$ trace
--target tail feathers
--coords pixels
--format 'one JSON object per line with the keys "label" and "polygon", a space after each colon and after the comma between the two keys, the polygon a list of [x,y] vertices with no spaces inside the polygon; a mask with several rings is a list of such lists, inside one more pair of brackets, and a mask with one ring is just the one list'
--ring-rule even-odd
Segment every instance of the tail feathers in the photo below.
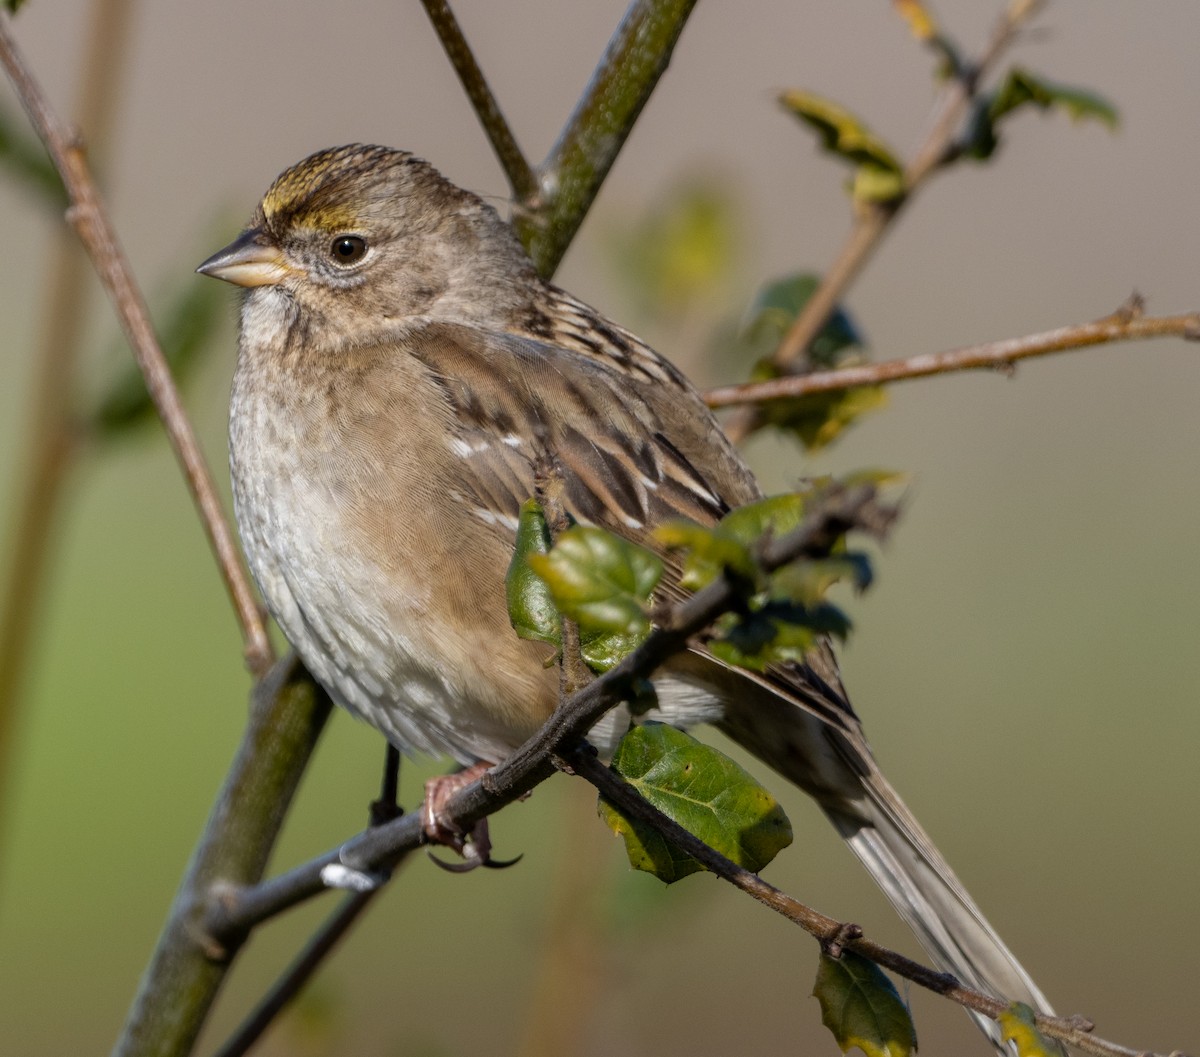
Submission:
{"label": "tail feathers", "polygon": [[[877,771],[863,782],[870,799],[856,805],[856,817],[826,809],[832,822],[940,969],[953,975],[966,986],[1001,999],[1023,1001],[1042,1013],[1053,1014],[1050,1004],[1029,975],[994,930],[911,813]],[[970,1014],[1002,1053],[1008,1054],[995,1021],[974,1013]]]}

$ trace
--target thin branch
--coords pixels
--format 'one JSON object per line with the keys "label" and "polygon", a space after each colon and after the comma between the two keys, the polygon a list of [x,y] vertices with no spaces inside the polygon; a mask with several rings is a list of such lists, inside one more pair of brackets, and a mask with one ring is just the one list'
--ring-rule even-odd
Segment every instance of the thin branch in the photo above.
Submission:
{"label": "thin branch", "polygon": [[[1012,0],[996,23],[986,45],[974,62],[959,70],[947,84],[929,133],[904,170],[905,196],[892,202],[863,204],[841,250],[781,342],[771,360],[782,368],[802,357],[829,318],[848,287],[870,259],[897,216],[947,156],[979,84],[1042,5],[1042,0]],[[749,407],[730,418],[724,430],[735,443],[741,441],[761,423],[759,410]]]}
{"label": "thin branch", "polygon": [[255,688],[247,730],[186,872],[124,1028],[113,1050],[113,1057],[146,1057],[189,1053],[245,933],[228,932],[219,945],[203,932],[202,919],[208,901],[225,889],[254,884],[261,877],[298,784],[332,706],[293,656],[278,662]]}
{"label": "thin branch", "polygon": [[[64,226],[57,226],[45,285],[44,304],[34,360],[37,370],[27,441],[28,461],[22,498],[14,504],[17,519],[4,597],[0,604],[0,799],[8,769],[13,734],[30,649],[44,592],[44,577],[55,536],[55,525],[69,472],[80,449],[81,434],[74,420],[75,385],[87,306],[86,262],[76,240]],[[99,0],[93,6],[82,69],[77,107],[82,127],[104,145],[110,141],[132,6],[129,0]]]}
{"label": "thin branch", "polygon": [[373,900],[379,890],[373,889],[348,895],[333,914],[327,919],[268,993],[229,1039],[214,1053],[213,1057],[243,1057],[259,1039],[276,1018],[306,985],[323,961]]}
{"label": "thin branch", "polygon": [[[605,712],[628,698],[629,688],[685,648],[691,637],[708,627],[716,618],[739,603],[742,588],[723,576],[667,611],[660,624],[641,645],[608,672],[585,685],[563,701],[543,727],[507,759],[451,798],[442,814],[450,823],[466,833],[480,820],[521,797],[556,772],[555,757],[579,741]],[[424,839],[418,813],[411,813],[393,822],[365,831],[318,858],[262,883],[238,888],[225,887],[209,904],[203,919],[204,930],[214,944],[221,947],[263,921],[327,889],[322,877],[331,865],[369,875],[385,870]],[[834,488],[812,502],[808,516],[797,530],[767,544],[758,558],[762,568],[769,572],[795,559],[825,556],[843,534],[856,528],[879,536],[885,532],[896,512],[879,504],[872,487],[864,485],[846,489]]]}
{"label": "thin branch", "polygon": [[537,190],[537,177],[520,148],[467,42],[447,0],[421,0],[426,12],[456,72],[506,174],[515,197],[522,200],[533,198]]}
{"label": "thin branch", "polygon": [[[383,888],[376,887],[348,895],[331,916],[327,919],[251,1013],[213,1057],[243,1057],[276,1018],[301,991],[327,957]],[[402,815],[397,802],[398,776],[400,760],[399,752],[388,744],[380,797],[371,804],[371,825],[378,825]]]}
{"label": "thin branch", "polygon": [[234,539],[191,425],[154,332],[146,306],[111,225],[77,137],[62,125],[23,59],[10,32],[9,16],[0,14],[0,59],[30,120],[47,149],[66,187],[71,204],[66,216],[85,247],[114,306],[177,457],[215,555],[242,630],[246,660],[252,671],[259,675],[271,664],[273,652],[253,590],[242,566]]}
{"label": "thin branch", "polygon": [[633,0],[576,108],[538,172],[539,193],[515,203],[513,223],[541,275],[552,275],[587,213],[611,167],[670,60],[671,54],[696,0]]}
{"label": "thin branch", "polygon": [[[946,997],[967,1008],[995,1019],[1008,1008],[1009,1003],[961,985],[952,975],[939,972],[863,937],[859,927],[839,922],[816,911],[761,879],[758,875],[734,863],[659,811],[591,752],[577,751],[565,760],[563,765],[586,780],[624,813],[650,825],[672,845],[690,855],[714,873],[803,929],[827,947],[835,943],[863,956],[922,987]],[[1091,1023],[1080,1017],[1062,1018],[1038,1014],[1036,1020],[1039,1031],[1099,1057],[1152,1057],[1147,1051],[1134,1050],[1096,1037],[1080,1025]]]}
{"label": "thin branch", "polygon": [[1200,341],[1200,312],[1158,317],[1140,317],[1135,310],[1124,309],[1094,322],[1060,327],[1050,331],[950,350],[802,375],[796,375],[711,389],[704,396],[711,408],[753,404],[863,386],[877,385],[965,370],[1008,370],[1020,360],[1120,341],[1176,336]]}

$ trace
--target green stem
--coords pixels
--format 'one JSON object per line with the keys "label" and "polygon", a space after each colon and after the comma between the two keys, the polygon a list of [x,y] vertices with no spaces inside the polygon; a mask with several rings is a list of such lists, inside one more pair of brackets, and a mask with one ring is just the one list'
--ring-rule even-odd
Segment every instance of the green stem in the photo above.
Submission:
{"label": "green stem", "polygon": [[541,275],[552,276],[586,215],[612,165],[671,58],[673,50],[696,0],[634,0],[617,30],[571,118],[540,169],[538,193],[515,204],[513,223]]}
{"label": "green stem", "polygon": [[123,1031],[113,1051],[113,1057],[176,1057],[190,1052],[236,952],[237,942],[227,942],[223,949],[208,949],[200,942],[204,931],[199,921],[210,897],[223,886],[251,885],[261,879],[283,821],[332,705],[293,656],[280,661],[257,686],[248,728],[189,865]]}

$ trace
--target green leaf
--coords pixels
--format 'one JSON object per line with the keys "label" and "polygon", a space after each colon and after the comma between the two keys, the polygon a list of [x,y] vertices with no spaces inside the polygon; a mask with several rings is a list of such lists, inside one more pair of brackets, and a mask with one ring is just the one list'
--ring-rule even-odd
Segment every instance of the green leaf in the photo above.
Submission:
{"label": "green leaf", "polygon": [[727,569],[738,575],[753,579],[758,574],[752,550],[763,537],[769,534],[777,537],[793,530],[801,524],[807,493],[790,493],[764,499],[733,510],[711,529],[683,520],[668,521],[654,530],[653,536],[669,550],[687,550],[680,583],[689,590],[698,590],[714,580]]}
{"label": "green leaf", "polygon": [[[809,450],[817,450],[829,444],[862,415],[884,405],[888,399],[882,387],[859,387],[764,403],[759,407],[762,423],[794,433]],[[746,323],[735,340],[739,356],[759,359],[750,377],[754,381],[769,380],[785,374],[771,359],[785,335],[817,287],[819,280],[812,274],[797,274],[771,283],[759,294],[751,308]],[[865,362],[861,351],[863,341],[851,318],[839,307],[809,347],[803,370],[826,370]]]}
{"label": "green leaf", "polygon": [[[686,549],[681,583],[692,590],[702,587],[729,571],[746,583],[745,606],[718,619],[708,647],[715,656],[729,664],[760,671],[773,664],[802,660],[816,645],[820,635],[846,637],[851,623],[841,609],[824,600],[832,584],[845,580],[861,591],[872,579],[870,560],[864,553],[846,551],[839,540],[829,556],[796,560],[767,575],[757,565],[756,551],[764,539],[782,537],[801,526],[810,498],[826,485],[816,481],[807,491],[770,497],[731,511],[712,529],[684,521],[668,522],[655,531],[655,538],[670,550]],[[881,474],[870,474],[863,479],[882,480]]]}
{"label": "green leaf", "polygon": [[799,90],[787,90],[778,99],[784,107],[817,132],[824,149],[854,166],[858,173],[852,186],[852,193],[858,201],[895,201],[903,197],[906,188],[902,166],[895,152],[854,114],[830,100],[812,93]]}
{"label": "green leaf", "polygon": [[[164,354],[177,382],[185,381],[205,350],[223,318],[228,303],[226,294],[217,284],[189,281],[165,313],[159,336]],[[135,364],[127,360],[94,410],[92,423],[100,434],[111,436],[142,426],[154,420],[155,409],[140,371]]]}
{"label": "green leaf", "polygon": [[[767,357],[773,353],[820,283],[820,277],[812,273],[796,273],[771,282],[760,289],[749,309],[737,341],[744,353],[759,357]],[[863,339],[848,314],[838,306],[807,350],[806,364],[816,368],[835,367],[846,358],[840,355],[844,349],[863,346]]]}
{"label": "green leaf", "polygon": [[814,393],[800,397],[771,401],[760,405],[765,423],[795,434],[807,451],[815,452],[827,447],[860,418],[887,405],[888,396],[883,386],[864,386],[853,388]]}
{"label": "green leaf", "polygon": [[1034,1009],[1022,1002],[1014,1002],[1004,1011],[997,1018],[1003,1040],[1015,1043],[1018,1057],[1062,1057],[1064,1051],[1058,1044],[1046,1039],[1036,1026]]}
{"label": "green leaf", "polygon": [[1013,68],[1001,85],[975,108],[966,134],[962,154],[973,159],[982,160],[989,158],[999,145],[999,123],[1029,104],[1044,110],[1063,110],[1074,120],[1097,120],[1114,130],[1120,121],[1115,107],[1101,96],[1088,90],[1052,83],[1022,68]]}
{"label": "green leaf", "polygon": [[[653,723],[635,727],[621,740],[611,766],[650,803],[698,838],[737,864],[758,873],[792,840],[791,823],[772,795],[732,759],[671,726]],[[602,818],[624,840],[631,865],[669,883],[705,868],[700,863],[675,849],[648,825],[626,818],[602,798],[598,806]]]}
{"label": "green leaf", "polygon": [[662,560],[650,552],[614,534],[592,526],[574,525],[561,534],[548,554],[528,554],[526,561],[545,582],[560,613],[579,624],[581,631],[596,631],[636,637],[647,635],[650,626],[645,607],[663,572]]}
{"label": "green leaf", "polygon": [[1043,110],[1056,109],[1064,110],[1072,120],[1096,119],[1111,129],[1117,128],[1119,120],[1117,109],[1101,96],[1089,90],[1058,84],[1044,79],[1027,70],[1014,67],[1009,73],[1006,79],[993,95],[989,105],[989,115],[994,123],[1025,104],[1032,104]]}
{"label": "green leaf", "polygon": [[[40,141],[28,136],[6,112],[0,110],[0,165],[21,182],[41,194],[54,209],[63,209],[69,200],[58,174]],[[9,10],[14,12],[19,4],[19,0],[5,0]]]}
{"label": "green leaf", "polygon": [[843,951],[838,959],[822,953],[813,993],[820,1003],[823,1023],[833,1034],[844,1054],[856,1046],[869,1057],[907,1057],[916,1050],[916,1035],[909,1011],[890,980],[873,962],[851,951]]}
{"label": "green leaf", "polygon": [[547,583],[529,565],[528,558],[532,555],[546,555],[551,548],[551,538],[542,508],[536,500],[530,498],[520,508],[515,549],[506,576],[506,594],[509,620],[519,637],[529,640],[542,641],[561,647],[562,636],[560,616]]}

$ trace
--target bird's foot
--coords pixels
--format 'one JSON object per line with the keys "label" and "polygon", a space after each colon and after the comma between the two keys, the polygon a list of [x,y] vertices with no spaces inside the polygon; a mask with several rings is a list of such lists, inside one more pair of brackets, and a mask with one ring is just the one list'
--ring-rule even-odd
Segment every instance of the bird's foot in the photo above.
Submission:
{"label": "bird's foot", "polygon": [[504,868],[515,864],[522,856],[506,861],[494,860],[491,856],[491,845],[487,818],[481,819],[466,833],[443,817],[443,808],[455,794],[481,777],[492,766],[485,762],[479,762],[456,773],[438,776],[427,781],[425,785],[425,798],[422,808],[422,820],[424,833],[429,842],[451,848],[464,858],[462,863],[448,863],[429,853],[432,861],[446,871],[458,873],[467,872],[481,866],[494,869]]}

